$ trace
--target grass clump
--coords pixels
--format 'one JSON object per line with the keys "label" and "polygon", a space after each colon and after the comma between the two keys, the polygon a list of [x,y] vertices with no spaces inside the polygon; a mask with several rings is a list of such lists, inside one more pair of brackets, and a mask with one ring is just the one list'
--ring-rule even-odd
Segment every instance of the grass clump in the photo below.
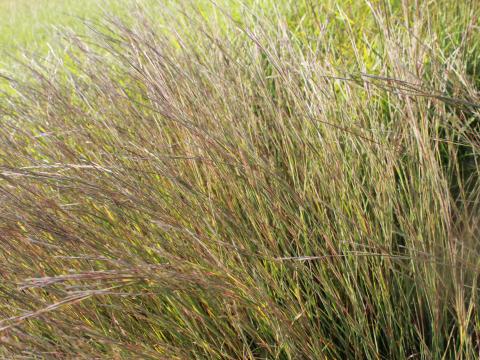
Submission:
{"label": "grass clump", "polygon": [[75,48],[69,55],[68,64],[27,65],[31,80],[23,83],[7,76],[13,90],[0,99],[0,171],[0,273],[1,355],[8,357],[47,358],[308,359],[470,359],[479,355],[480,321],[478,317],[479,234],[478,133],[479,107],[478,77],[474,69],[478,56],[478,12],[471,1],[437,1],[414,8],[399,2],[324,1],[320,7],[306,2],[301,13],[290,11],[295,2],[278,5],[237,7],[233,16],[219,4],[208,12],[172,5],[157,13],[139,14],[126,25],[113,18],[102,23],[87,39],[71,38]]}

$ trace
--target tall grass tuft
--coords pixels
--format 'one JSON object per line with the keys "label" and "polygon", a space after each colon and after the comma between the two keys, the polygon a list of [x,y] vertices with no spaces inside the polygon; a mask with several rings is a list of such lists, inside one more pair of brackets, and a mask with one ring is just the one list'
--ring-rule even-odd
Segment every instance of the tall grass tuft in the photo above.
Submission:
{"label": "tall grass tuft", "polygon": [[49,63],[24,63],[28,81],[22,83],[15,74],[3,76],[11,89],[0,97],[0,354],[6,358],[221,359],[472,359],[480,356],[479,279],[480,113],[478,8],[473,0],[416,2],[331,0],[319,2],[226,6],[222,3],[200,9],[187,5],[167,5],[157,13],[139,12],[125,23],[113,17],[93,26],[88,38],[70,36],[68,53]]}

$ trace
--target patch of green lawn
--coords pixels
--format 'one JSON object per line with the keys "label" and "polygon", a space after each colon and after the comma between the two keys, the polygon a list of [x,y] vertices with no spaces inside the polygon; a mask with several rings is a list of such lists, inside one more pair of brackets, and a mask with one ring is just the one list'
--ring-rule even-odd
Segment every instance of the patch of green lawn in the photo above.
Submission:
{"label": "patch of green lawn", "polygon": [[47,53],[50,46],[57,50],[60,43],[57,39],[64,34],[67,28],[72,29],[76,32],[82,34],[86,31],[82,19],[94,20],[98,19],[106,12],[120,13],[127,10],[134,0],[113,1],[109,0],[104,1],[94,0],[0,0],[0,68],[14,69],[12,57],[17,57],[24,51],[33,52],[41,56]]}
{"label": "patch of green lawn", "polygon": [[20,48],[27,48],[31,49],[35,48],[44,47],[55,33],[55,28],[60,28],[65,26],[74,27],[78,27],[82,23],[75,17],[94,16],[99,12],[99,2],[94,0],[9,0],[0,1],[0,45],[3,50],[12,50]]}

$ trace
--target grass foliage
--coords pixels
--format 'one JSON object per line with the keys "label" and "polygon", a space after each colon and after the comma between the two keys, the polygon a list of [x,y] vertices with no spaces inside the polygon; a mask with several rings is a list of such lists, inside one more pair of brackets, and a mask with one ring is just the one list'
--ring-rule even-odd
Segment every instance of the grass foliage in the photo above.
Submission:
{"label": "grass foliage", "polygon": [[97,17],[100,9],[98,2],[93,0],[0,0],[0,50],[1,52],[0,63],[9,62],[8,66],[13,66],[12,61],[4,55],[13,53],[17,57],[22,49],[26,47],[44,54],[48,50],[48,46],[55,43],[48,44],[49,40],[56,31],[61,31],[61,28],[68,25],[72,26],[76,26],[79,32],[82,28],[76,17],[83,17],[87,16],[90,18]]}
{"label": "grass foliage", "polygon": [[221,359],[469,359],[480,356],[479,280],[479,181],[480,165],[479,10],[474,1],[327,1],[237,4],[235,8],[216,4],[208,11],[197,11],[195,6],[164,3],[160,12],[134,14],[127,24],[112,17],[94,26],[88,38],[70,37],[70,53],[52,58],[50,64],[30,62],[22,65],[30,80],[22,82],[14,75],[2,75],[12,89],[0,97],[0,336],[0,354],[6,358]]}

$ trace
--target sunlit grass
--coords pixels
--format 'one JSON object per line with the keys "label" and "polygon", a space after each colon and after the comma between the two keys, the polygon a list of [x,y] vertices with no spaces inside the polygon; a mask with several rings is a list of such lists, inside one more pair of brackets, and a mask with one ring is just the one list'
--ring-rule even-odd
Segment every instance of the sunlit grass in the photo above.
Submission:
{"label": "sunlit grass", "polygon": [[472,359],[479,356],[480,321],[478,317],[480,168],[479,163],[478,10],[471,1],[424,2],[418,10],[401,2],[328,1],[315,5],[293,1],[237,3],[233,6],[180,2],[158,2],[155,10],[125,10],[126,20],[109,19],[65,40],[70,50],[59,56],[38,57],[9,71],[6,81],[12,91],[0,99],[0,354],[6,358],[299,359]]}
{"label": "sunlit grass", "polygon": [[32,49],[39,48],[44,49],[48,42],[53,42],[55,35],[55,28],[60,29],[65,26],[72,26],[79,29],[79,21],[74,17],[83,17],[88,16],[90,19],[100,13],[100,8],[99,4],[104,3],[94,0],[2,0],[0,3],[0,45],[3,50],[15,51],[22,48],[27,48]]}

